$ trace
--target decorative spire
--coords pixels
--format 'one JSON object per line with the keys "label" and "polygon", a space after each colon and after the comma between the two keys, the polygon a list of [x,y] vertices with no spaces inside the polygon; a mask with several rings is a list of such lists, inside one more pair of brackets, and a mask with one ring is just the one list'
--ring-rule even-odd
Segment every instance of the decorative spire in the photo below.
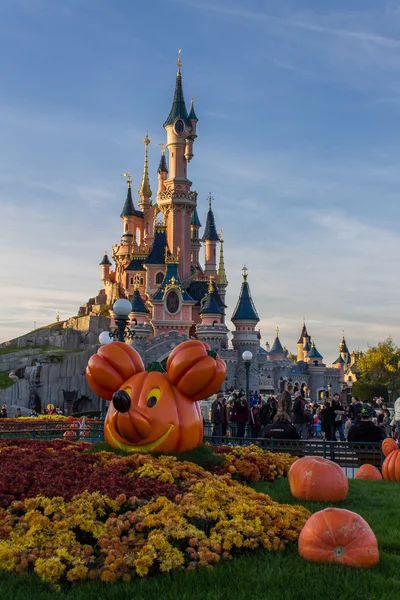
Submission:
{"label": "decorative spire", "polygon": [[297,343],[300,344],[300,343],[303,344],[304,342],[304,338],[308,338],[307,327],[306,329],[305,319],[303,319],[303,324],[301,332],[299,339]]}
{"label": "decorative spire", "polygon": [[139,196],[144,200],[150,199],[152,192],[150,186],[148,170],[148,145],[150,144],[150,140],[148,136],[148,132],[146,132],[146,135],[143,141],[145,147],[144,158],[144,166],[142,180],[141,185],[138,191]]}
{"label": "decorative spire", "polygon": [[121,175],[126,178],[128,188],[127,192],[127,196],[120,216],[121,218],[129,216],[135,216],[135,210],[132,198],[131,185],[132,180],[129,172],[126,172]]}
{"label": "decorative spire", "polygon": [[192,130],[192,124],[189,118],[185,104],[183,93],[182,85],[181,68],[182,62],[180,56],[181,52],[180,48],[178,51],[177,70],[175,91],[171,109],[166,121],[165,120],[164,126],[173,125],[178,119],[182,120],[188,129]]}
{"label": "decorative spire", "polygon": [[223,247],[224,240],[223,239],[223,231],[221,228],[219,236],[220,242],[220,255],[218,271],[217,282],[218,285],[228,285],[228,282],[225,270],[224,262]]}
{"label": "decorative spire", "polygon": [[211,274],[209,277],[208,290],[208,294],[212,294],[214,290],[213,280],[213,276]]}
{"label": "decorative spire", "polygon": [[162,142],[158,145],[161,146],[161,156],[159,166],[157,171],[159,174],[163,172],[168,174],[168,169],[165,154],[165,146]]}
{"label": "decorative spire", "polygon": [[106,249],[104,252],[104,255],[102,261],[98,264],[103,265],[110,265],[112,264],[109,259],[107,253]]}
{"label": "decorative spire", "polygon": [[252,299],[248,282],[247,281],[247,268],[245,266],[242,270],[243,272],[243,280],[239,298],[232,317],[231,319],[235,324],[235,321],[253,321],[255,325],[259,320],[259,318]]}
{"label": "decorative spire", "polygon": [[276,337],[274,341],[273,345],[270,351],[270,354],[275,354],[284,355],[285,353],[279,338],[279,327],[277,327],[276,330]]}
{"label": "decorative spire", "polygon": [[209,205],[209,209],[207,215],[205,229],[202,241],[218,241],[219,239],[216,228],[214,216],[212,209],[212,202],[213,198],[210,192],[208,196]]}
{"label": "decorative spire", "polygon": [[276,327],[276,337],[279,338],[279,327]]}
{"label": "decorative spire", "polygon": [[192,96],[191,101],[191,105],[189,115],[189,119],[197,122],[198,120],[198,119],[195,112],[194,107],[194,99]]}
{"label": "decorative spire", "polygon": [[314,338],[312,338],[312,342],[311,349],[308,354],[307,357],[309,359],[321,359],[323,358],[316,348]]}

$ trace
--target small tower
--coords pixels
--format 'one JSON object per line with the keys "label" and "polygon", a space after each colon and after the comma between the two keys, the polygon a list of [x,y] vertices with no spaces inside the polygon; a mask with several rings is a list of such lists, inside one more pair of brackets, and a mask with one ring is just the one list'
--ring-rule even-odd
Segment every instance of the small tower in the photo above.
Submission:
{"label": "small tower", "polygon": [[323,364],[323,358],[316,348],[314,338],[312,340],[311,348],[307,355],[306,362],[311,365],[318,366]]}
{"label": "small tower", "polygon": [[130,328],[134,333],[131,344],[143,357],[145,356],[146,344],[153,334],[153,328],[149,322],[150,312],[146,306],[140,294],[138,281],[135,281],[133,295],[131,300],[132,310],[130,314]]}
{"label": "small tower", "polygon": [[192,212],[190,224],[191,238],[191,264],[194,266],[199,266],[199,254],[201,243],[199,237],[199,230],[201,226],[197,211],[197,207],[195,207],[193,212]]}
{"label": "small tower", "polygon": [[276,337],[267,357],[267,360],[282,360],[286,358],[286,356],[284,348],[283,348],[279,338],[279,329],[277,326],[276,331]]}
{"label": "small tower", "polygon": [[161,147],[161,154],[159,166],[157,171],[158,177],[158,193],[165,190],[165,181],[168,176],[168,169],[165,154],[165,147],[163,143],[158,145],[162,146]]}
{"label": "small tower", "polygon": [[[223,248],[224,241],[223,238],[223,231],[221,228],[219,236],[220,244],[220,249],[219,264],[217,278],[217,285],[221,299],[225,304],[226,293],[226,289],[228,285],[228,282],[225,270]],[[225,316],[224,314],[223,322],[225,322]]]}
{"label": "small tower", "polygon": [[342,340],[339,347],[339,353],[343,360],[346,365],[350,363],[350,355],[346,342],[345,337],[343,332],[343,335]]}
{"label": "small tower", "polygon": [[140,197],[139,206],[140,210],[144,213],[150,208],[151,204],[151,199],[152,193],[149,180],[148,165],[148,145],[150,144],[150,140],[148,136],[148,132],[146,132],[146,135],[143,141],[145,147],[144,154],[144,166],[143,170],[142,181],[138,193]]}
{"label": "small tower", "polygon": [[308,343],[309,345],[309,337],[308,335],[306,326],[305,321],[303,321],[303,325],[301,333],[299,339],[297,343],[297,361],[300,362],[304,361],[305,356],[304,355],[304,348]]}
{"label": "small tower", "polygon": [[205,245],[205,267],[204,271],[207,276],[212,276],[213,278],[217,278],[217,269],[216,246],[219,239],[216,229],[214,215],[212,209],[212,197],[210,192],[208,197],[209,205],[209,209],[207,215],[204,234],[202,240]]}
{"label": "small tower", "polygon": [[102,269],[102,274],[101,279],[102,281],[109,280],[110,268],[111,264],[112,264],[108,257],[107,252],[106,250],[105,250],[103,258],[101,262],[99,263]]}
{"label": "small tower", "polygon": [[232,339],[232,344],[238,355],[238,367],[237,372],[236,387],[245,389],[245,371],[242,358],[243,351],[249,350],[253,353],[252,366],[249,371],[250,381],[250,389],[254,390],[258,390],[258,355],[260,343],[259,332],[254,329],[259,321],[258,315],[252,299],[248,281],[247,282],[248,271],[245,265],[242,270],[243,274],[243,280],[238,301],[231,319],[235,327]]}
{"label": "small tower", "polygon": [[201,323],[196,326],[197,337],[201,340],[209,344],[212,350],[219,351],[227,346],[227,340],[228,328],[222,323],[223,316],[223,312],[215,297],[215,287],[211,276],[210,276],[207,296],[200,311]]}

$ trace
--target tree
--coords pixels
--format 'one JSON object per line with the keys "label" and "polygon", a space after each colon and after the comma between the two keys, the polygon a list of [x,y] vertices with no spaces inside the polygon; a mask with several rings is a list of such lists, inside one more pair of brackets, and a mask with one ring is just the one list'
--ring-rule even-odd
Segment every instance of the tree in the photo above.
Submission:
{"label": "tree", "polygon": [[358,360],[357,365],[360,371],[363,384],[390,386],[394,392],[398,393],[400,390],[400,349],[393,341],[391,337],[385,340],[376,346],[369,347],[362,357]]}
{"label": "tree", "polygon": [[297,364],[297,355],[290,352],[289,352],[287,356],[287,357],[293,364]]}

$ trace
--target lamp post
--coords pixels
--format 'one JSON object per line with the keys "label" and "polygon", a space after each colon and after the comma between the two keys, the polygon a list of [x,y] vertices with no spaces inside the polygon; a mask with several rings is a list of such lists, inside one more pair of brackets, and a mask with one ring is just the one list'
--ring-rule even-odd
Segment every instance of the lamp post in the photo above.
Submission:
{"label": "lamp post", "polygon": [[114,337],[116,337],[119,342],[124,342],[128,339],[132,339],[134,336],[134,332],[128,327],[129,315],[132,311],[132,306],[130,301],[126,299],[118,299],[114,304],[112,310],[114,312],[117,329],[113,333],[109,333]]}
{"label": "lamp post", "polygon": [[247,350],[242,353],[242,361],[243,359],[246,375],[246,397],[249,408],[250,409],[251,408],[250,404],[249,391],[249,374],[251,362],[253,355],[249,350]]}

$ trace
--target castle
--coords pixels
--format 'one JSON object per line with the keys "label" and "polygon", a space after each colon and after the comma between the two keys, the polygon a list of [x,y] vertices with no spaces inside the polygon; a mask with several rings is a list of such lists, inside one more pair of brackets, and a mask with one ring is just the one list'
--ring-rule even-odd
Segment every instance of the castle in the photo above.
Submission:
{"label": "castle", "polygon": [[[177,344],[191,336],[205,341],[224,358],[227,364],[226,388],[245,388],[245,371],[242,355],[243,351],[250,350],[253,356],[249,373],[251,388],[265,394],[279,392],[288,381],[315,400],[342,390],[346,371],[350,368],[354,356],[349,353],[344,336],[339,348],[339,357],[330,368],[326,366],[304,324],[297,345],[297,363],[289,360],[288,353],[281,343],[278,329],[272,347],[263,348],[260,343],[261,337],[256,327],[259,319],[250,291],[247,268],[243,267],[243,280],[237,303],[231,319],[234,327],[229,345],[225,300],[228,283],[224,265],[224,243],[221,231],[218,235],[213,210],[211,193],[208,199],[208,208],[203,235],[200,236],[201,223],[197,209],[197,193],[191,189],[192,183],[188,178],[188,165],[192,158],[198,122],[192,98],[189,113],[186,108],[182,85],[181,62],[179,57],[172,107],[165,122],[167,159],[164,144],[161,144],[161,156],[157,172],[158,184],[155,201],[153,203],[148,166],[148,147],[151,141],[146,133],[144,140],[144,165],[136,208],[132,195],[132,180],[129,173],[124,173],[127,179],[127,195],[120,215],[123,223],[121,241],[112,246],[112,258],[115,264],[114,269],[106,251],[100,263],[103,288],[97,297],[82,309],[80,314],[100,312],[102,307],[111,307],[115,299],[126,298],[132,302],[130,326],[134,334],[132,344],[140,353],[146,365],[153,361],[162,361]],[[199,252],[203,244],[205,252],[204,266],[200,264]]]}

